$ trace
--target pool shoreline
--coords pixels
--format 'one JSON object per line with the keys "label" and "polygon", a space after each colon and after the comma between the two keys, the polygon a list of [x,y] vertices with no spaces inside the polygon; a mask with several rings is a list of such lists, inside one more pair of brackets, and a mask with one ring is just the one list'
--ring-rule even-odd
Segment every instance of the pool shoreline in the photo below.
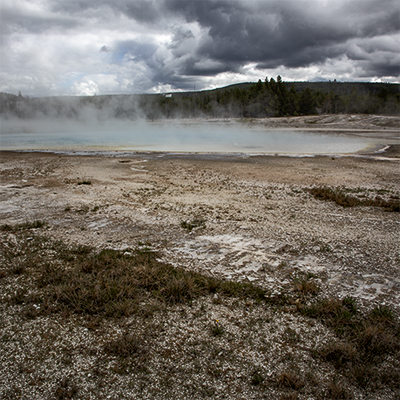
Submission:
{"label": "pool shoreline", "polygon": [[0,155],[6,153],[38,153],[71,156],[80,156],[113,157],[119,158],[124,157],[141,157],[145,155],[149,158],[170,157],[197,158],[207,159],[230,158],[236,158],[273,157],[302,158],[328,157],[339,158],[348,157],[365,158],[377,160],[400,160],[400,144],[383,144],[375,146],[370,150],[364,150],[351,153],[268,153],[264,152],[254,153],[232,152],[220,152],[160,151],[121,150],[65,149],[67,150],[55,149],[0,149]]}

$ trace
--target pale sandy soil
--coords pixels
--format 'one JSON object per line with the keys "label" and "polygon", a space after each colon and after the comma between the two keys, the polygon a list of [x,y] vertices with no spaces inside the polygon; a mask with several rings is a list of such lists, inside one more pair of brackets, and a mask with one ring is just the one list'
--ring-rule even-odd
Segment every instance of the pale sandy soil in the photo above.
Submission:
{"label": "pale sandy soil", "polygon": [[[306,190],[314,186],[345,187],[361,198],[378,196],[388,199],[400,196],[400,158],[398,146],[393,146],[378,156],[322,157],[293,158],[289,157],[228,155],[180,155],[149,153],[90,155],[83,156],[47,153],[0,152],[0,221],[10,225],[37,220],[46,222],[45,234],[68,243],[90,245],[98,248],[127,249],[146,243],[168,263],[231,280],[249,280],[277,294],[286,290],[295,276],[302,272],[310,273],[321,288],[319,298],[353,296],[364,311],[378,305],[387,305],[400,313],[400,214],[373,207],[344,208],[334,203],[316,200]],[[41,317],[31,322],[17,319],[18,307],[3,309],[3,339],[12,332],[16,341],[2,340],[0,355],[2,365],[6,367],[0,375],[6,398],[69,398],[53,396],[60,391],[60,382],[67,376],[77,384],[81,398],[263,398],[321,399],[327,377],[332,377],[332,367],[316,363],[307,350],[333,339],[330,331],[297,315],[255,311],[249,306],[241,317],[233,306],[207,299],[205,304],[178,308],[164,320],[156,320],[165,327],[156,345],[174,350],[175,343],[202,339],[219,357],[228,347],[245,360],[243,365],[230,364],[228,369],[221,368],[229,379],[210,375],[197,366],[192,370],[185,364],[169,378],[174,385],[161,382],[158,367],[145,378],[135,374],[135,379],[150,386],[145,390],[128,377],[108,371],[95,381],[96,353],[98,344],[121,335],[123,323],[110,322],[98,332],[83,328],[80,322],[64,325],[61,317],[49,318]],[[266,392],[248,383],[245,376],[249,368],[259,368],[264,376],[276,381],[277,373],[286,369],[294,363],[305,382],[308,368],[313,372],[315,389],[299,389],[296,397],[277,397],[280,389],[275,387]],[[268,321],[258,329],[272,343],[264,353],[254,343],[246,347],[250,337],[240,337],[247,327],[230,328],[229,321],[239,318],[248,323],[250,319]],[[217,318],[226,323],[227,331],[236,340],[216,339],[210,342],[199,333],[204,325]],[[342,398],[371,399],[395,399],[399,392],[389,390],[371,394],[350,387],[351,396]],[[305,342],[293,351],[279,340],[292,331],[299,335]],[[57,335],[47,351],[46,361],[36,361],[38,349],[55,331]],[[72,364],[61,360],[55,347],[72,349]],[[191,231],[182,227],[182,223],[197,220],[205,222]],[[400,137],[397,128],[391,128],[389,136],[382,130],[373,137]],[[189,396],[182,388],[192,380],[195,394]],[[170,372],[179,361],[179,357],[170,359]],[[199,351],[199,362],[211,362],[201,358],[204,350]],[[155,349],[152,363],[157,366]],[[21,360],[30,366],[21,368]]]}
{"label": "pale sandy soil", "polygon": [[[327,292],[352,296],[398,307],[400,303],[400,256],[398,242],[400,230],[399,214],[372,207],[343,208],[334,203],[315,200],[305,189],[314,186],[344,186],[350,189],[362,189],[365,196],[398,196],[400,192],[400,163],[397,158],[376,161],[367,157],[325,157],[303,158],[273,157],[244,157],[207,155],[131,154],[122,156],[73,156],[33,153],[1,153],[1,221],[9,224],[39,219],[48,222],[52,236],[74,242],[102,247],[121,248],[148,241],[162,252],[166,261],[233,279],[247,279],[278,290],[296,269],[323,273]],[[181,227],[181,222],[202,218],[206,225],[190,232]],[[77,183],[90,180],[90,186]]]}

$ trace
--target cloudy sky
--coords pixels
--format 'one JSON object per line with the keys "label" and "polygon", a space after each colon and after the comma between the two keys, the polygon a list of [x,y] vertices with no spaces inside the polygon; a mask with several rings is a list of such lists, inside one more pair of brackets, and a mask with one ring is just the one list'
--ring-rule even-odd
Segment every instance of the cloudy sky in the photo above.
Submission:
{"label": "cloudy sky", "polygon": [[154,93],[171,91],[215,88],[238,82],[255,81],[280,74],[284,80],[320,80],[400,82],[400,8],[397,0],[143,0],[0,0],[1,40],[0,91],[33,96],[62,95],[84,95],[122,93]]}

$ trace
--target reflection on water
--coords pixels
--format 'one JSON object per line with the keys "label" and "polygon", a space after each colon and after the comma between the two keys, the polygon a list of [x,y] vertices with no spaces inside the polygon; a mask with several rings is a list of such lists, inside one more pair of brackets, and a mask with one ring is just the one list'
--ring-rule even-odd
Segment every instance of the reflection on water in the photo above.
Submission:
{"label": "reflection on water", "polygon": [[35,123],[2,124],[1,141],[1,149],[6,150],[106,150],[154,151],[179,152],[203,152],[272,153],[297,154],[323,154],[354,153],[376,144],[376,141],[370,139],[340,135],[332,133],[319,133],[303,131],[275,130],[267,130],[261,127],[248,127],[238,124],[182,123],[171,122],[165,123],[153,123],[117,122],[92,125],[74,124]]}

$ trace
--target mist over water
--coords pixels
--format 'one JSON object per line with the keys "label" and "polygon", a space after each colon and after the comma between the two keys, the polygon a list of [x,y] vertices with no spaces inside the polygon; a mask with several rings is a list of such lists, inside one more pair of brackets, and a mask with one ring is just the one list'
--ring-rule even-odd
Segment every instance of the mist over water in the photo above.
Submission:
{"label": "mist over water", "polygon": [[222,121],[168,120],[153,122],[141,120],[130,121],[122,120],[112,120],[91,122],[66,120],[19,120],[1,120],[1,150],[45,150],[68,151],[113,150],[136,151],[191,152],[288,154],[322,154],[355,153],[373,145],[377,145],[377,140],[326,133],[288,130],[268,130],[260,126],[248,126],[230,121]]}

